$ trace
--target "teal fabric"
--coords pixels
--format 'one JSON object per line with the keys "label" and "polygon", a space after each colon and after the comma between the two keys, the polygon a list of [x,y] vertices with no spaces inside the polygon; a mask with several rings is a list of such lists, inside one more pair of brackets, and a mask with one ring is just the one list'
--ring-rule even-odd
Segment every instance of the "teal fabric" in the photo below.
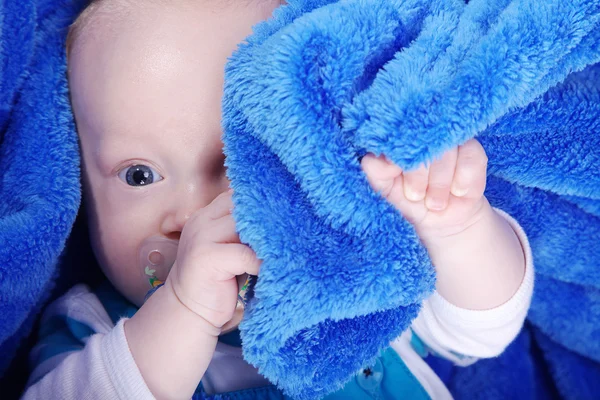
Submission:
{"label": "teal fabric", "polygon": [[[395,351],[391,348],[384,349],[378,359],[383,367],[383,378],[377,386],[378,390],[374,391],[367,391],[360,386],[360,381],[364,379],[364,370],[345,385],[343,389],[328,396],[322,400],[363,400],[367,399],[390,400],[410,399],[415,400],[426,400],[430,399],[423,387]],[[247,389],[213,395],[205,395],[200,383],[192,400],[219,400],[223,399],[234,400],[258,399],[265,400],[284,400],[292,398],[285,395],[273,385],[259,388]],[[114,323],[123,317],[132,317],[137,309],[121,295],[106,281],[95,292]],[[233,331],[219,337],[219,341],[228,345],[238,347],[242,346],[239,330]]]}
{"label": "teal fabric", "polygon": [[[340,390],[324,398],[324,400],[360,400],[364,399],[395,400],[403,399],[420,400],[430,399],[423,387],[397,354],[391,347],[382,351],[375,364],[377,366],[363,369]],[[40,335],[44,346],[33,361],[35,366],[48,359],[64,352],[82,350],[84,346],[84,339],[96,333],[91,327],[79,321],[63,315],[57,315],[52,317],[45,323]],[[107,280],[94,290],[104,308],[114,324],[124,317],[130,318],[136,313],[137,307],[124,298]],[[251,399],[272,400],[284,400],[292,398],[285,395],[273,385],[257,388],[246,389],[213,395],[206,395],[200,382],[193,399],[198,400],[205,399],[218,400],[222,399],[241,400]],[[240,330],[235,330],[219,337],[220,341],[231,346],[241,347]],[[413,346],[425,348],[414,334]]]}
{"label": "teal fabric", "polygon": [[419,356],[424,357],[428,356],[430,352],[429,349],[419,337],[413,332],[412,331],[411,340],[411,345],[415,351],[416,351]]}
{"label": "teal fabric", "polygon": [[67,326],[72,335],[79,340],[83,341],[82,340],[96,333],[94,329],[87,325],[77,320],[67,317],[65,320]]}
{"label": "teal fabric", "polygon": [[[82,350],[85,345],[84,339],[96,333],[94,329],[88,325],[82,322],[62,314],[58,314],[52,316],[41,325],[39,333],[38,344],[42,344],[38,352],[32,354],[30,361],[31,366],[34,367],[55,356],[67,352]],[[122,296],[107,282],[101,285],[95,292],[115,325],[121,317],[131,317],[137,310],[134,305],[129,302]]]}
{"label": "teal fabric", "polygon": [[[365,380],[373,379],[373,374],[365,378],[365,370],[361,371],[340,390],[327,396],[321,400],[430,400],[431,398],[417,379],[398,355],[392,348],[384,349],[378,359],[382,367],[383,372],[381,381],[372,383],[373,390],[366,390],[363,386],[370,386],[360,383]],[[248,400],[252,399],[271,400],[286,400],[291,398],[282,394],[275,386],[270,386],[252,389],[248,389],[209,396],[202,393],[200,384],[198,392],[194,395],[193,400]]]}
{"label": "teal fabric", "polygon": [[53,357],[59,354],[67,352],[82,350],[84,345],[77,337],[72,334],[63,320],[63,328],[48,336],[41,337],[40,341],[45,345],[30,359],[32,365],[36,366]]}
{"label": "teal fabric", "polygon": [[[363,383],[371,379],[378,379],[373,375],[369,375],[368,372],[372,372],[368,369],[363,369],[349,382],[340,390],[325,397],[323,400],[361,400],[366,399],[389,400],[399,400],[403,399],[418,400],[428,400],[430,397],[421,384],[408,368],[404,362],[392,348],[386,348],[378,358],[382,367],[381,382]],[[374,387],[370,391],[368,387]]]}
{"label": "teal fabric", "polygon": [[122,318],[130,318],[137,312],[138,308],[119,293],[117,291],[108,281],[104,281],[94,292],[107,312],[114,324],[115,324]]}
{"label": "teal fabric", "polygon": [[39,337],[39,342],[45,345],[39,348],[39,351],[33,354],[30,360],[31,365],[36,366],[49,359],[59,354],[67,352],[82,350],[84,347],[84,343],[83,339],[95,333],[91,327],[81,322],[64,315],[54,315],[45,322],[40,330]]}

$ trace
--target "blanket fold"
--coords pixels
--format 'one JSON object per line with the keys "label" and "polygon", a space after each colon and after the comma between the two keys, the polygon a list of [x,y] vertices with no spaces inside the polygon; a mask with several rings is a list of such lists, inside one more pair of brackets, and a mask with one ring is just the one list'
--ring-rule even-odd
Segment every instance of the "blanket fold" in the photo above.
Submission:
{"label": "blanket fold", "polygon": [[5,0],[0,2],[0,104],[0,316],[0,346],[3,356],[0,360],[0,373],[6,368],[15,350],[19,338],[28,334],[35,316],[48,296],[56,278],[57,263],[75,219],[80,201],[78,145],[66,86],[66,60],[64,45],[68,26],[86,1]]}
{"label": "blanket fold", "polygon": [[488,199],[517,218],[530,238],[539,279],[529,320],[550,339],[569,350],[600,363],[596,312],[600,229],[597,211],[599,201],[598,75],[600,58],[600,4],[596,1],[563,2],[505,1],[385,1],[352,0],[335,2],[293,1],[277,11],[273,19],[257,27],[253,36],[235,53],[227,68],[224,107],[224,141],[240,236],[264,260],[253,297],[241,326],[245,357],[293,398],[317,398],[342,386],[361,366],[369,363],[388,339],[406,328],[422,299],[432,291],[431,265],[411,227],[370,188],[360,169],[359,158],[367,152],[386,155],[406,171],[476,136],[484,146],[489,157]]}

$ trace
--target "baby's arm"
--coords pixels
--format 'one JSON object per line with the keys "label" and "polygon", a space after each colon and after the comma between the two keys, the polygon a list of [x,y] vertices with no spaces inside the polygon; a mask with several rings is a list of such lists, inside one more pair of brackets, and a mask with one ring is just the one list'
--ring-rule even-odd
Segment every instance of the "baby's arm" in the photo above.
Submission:
{"label": "baby's arm", "polygon": [[42,316],[39,339],[30,355],[30,362],[33,368],[23,399],[50,399],[119,398],[154,399],[139,371],[128,347],[123,328],[124,318],[115,326],[98,297],[84,285],[77,285],[47,308]]}
{"label": "baby's arm", "polygon": [[238,284],[236,276],[246,273],[257,275],[260,263],[256,256],[247,246],[240,244],[231,213],[232,208],[231,191],[221,195],[208,206],[193,215],[186,224],[181,235],[177,259],[164,286],[156,291],[131,319],[123,320],[108,332],[92,336],[84,348],[68,356],[38,382],[30,387],[25,395],[25,399],[46,398],[49,392],[56,398],[90,398],[78,394],[88,393],[91,389],[97,390],[92,398],[112,398],[104,393],[115,393],[114,398],[148,398],[170,399],[190,398],[209,365],[222,329],[233,316],[237,300]]}
{"label": "baby's arm", "polygon": [[486,198],[482,197],[483,203],[475,218],[477,220],[459,233],[451,235],[422,239],[429,253],[437,274],[436,290],[438,294],[457,307],[473,310],[487,310],[501,305],[512,297],[523,280],[525,268],[524,250],[514,230],[506,219],[490,206]]}
{"label": "baby's arm", "polygon": [[[190,398],[209,364],[217,342],[217,331],[182,305],[165,287],[160,287],[130,320],[122,319],[113,329],[107,330],[100,323],[99,332],[85,339],[85,343],[78,343],[75,332],[66,332],[60,336],[55,335],[40,343],[41,347],[36,351],[47,352],[59,351],[61,346],[70,346],[70,351],[39,364],[34,372],[33,380],[42,375],[41,379],[30,386],[23,399],[81,399],[85,398],[98,399],[120,398],[127,399],[181,399]],[[82,324],[79,320],[71,319],[69,323]],[[86,310],[93,314],[99,310]]]}
{"label": "baby's arm", "polygon": [[521,329],[529,307],[533,290],[534,274],[532,255],[526,234],[516,221],[502,210],[493,210],[510,225],[518,237],[525,254],[525,276],[515,294],[502,304],[486,310],[472,309],[457,307],[437,292],[423,302],[422,310],[411,326],[413,332],[435,353],[463,366],[471,364],[478,359],[499,356],[512,341]]}
{"label": "baby's arm", "polygon": [[[492,310],[508,302],[517,292],[525,275],[525,261],[524,248],[529,248],[518,238],[507,217],[491,207],[483,195],[486,179],[487,158],[481,145],[475,139],[447,152],[429,167],[406,173],[383,157],[366,156],[363,160],[363,168],[373,188],[378,191],[414,225],[417,233],[428,250],[437,274],[436,293],[423,304],[425,310],[438,299],[457,310],[472,312],[479,310],[489,316],[490,312],[480,310]],[[525,294],[526,300],[518,307],[527,310],[531,291]],[[518,328],[522,325],[525,311],[519,313]],[[505,347],[518,332],[517,328],[513,335],[508,335]],[[469,335],[469,325],[462,324],[461,329]],[[436,311],[443,313],[451,308],[447,307]],[[441,318],[453,318],[444,314]],[[498,325],[493,329],[503,329]]]}
{"label": "baby's arm", "polygon": [[[113,322],[107,317],[98,321],[96,315],[105,311],[101,306],[94,309],[83,309],[86,305],[81,303],[80,299],[72,299],[64,317],[70,325],[77,324],[85,329],[89,325],[72,318],[85,312],[84,320],[93,318],[93,325],[98,332],[80,341],[75,336],[78,332],[77,327],[70,331],[65,324],[62,334],[46,338],[34,352],[57,352],[64,346],[65,353],[60,354],[39,363],[32,377],[34,381],[41,376],[40,380],[31,385],[23,399],[71,398],[114,399],[183,399],[190,398],[201,379],[213,355],[219,331],[184,307],[166,287],[160,287],[130,320],[123,319],[111,330],[104,328]],[[49,319],[46,324],[57,323]]]}

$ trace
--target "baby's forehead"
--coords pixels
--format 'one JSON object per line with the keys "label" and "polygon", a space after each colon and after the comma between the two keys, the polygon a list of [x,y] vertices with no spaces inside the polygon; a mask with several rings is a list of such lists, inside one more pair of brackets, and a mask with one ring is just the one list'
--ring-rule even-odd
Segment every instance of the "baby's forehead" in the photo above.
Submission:
{"label": "baby's forehead", "polygon": [[[98,3],[82,22],[78,22],[73,29],[79,31],[73,44],[69,68],[80,53],[93,64],[109,67],[114,64],[122,71],[127,72],[124,68],[137,66],[139,72],[151,71],[160,72],[160,70],[189,63],[207,63],[212,58],[227,58],[232,50],[229,38],[244,30],[244,10],[239,7],[228,6],[210,7],[206,4],[221,3],[235,3],[230,1],[150,1],[146,7],[146,2],[121,1],[104,1]],[[142,8],[139,3],[144,3]]]}
{"label": "baby's forehead", "polygon": [[[226,59],[237,46],[251,31],[250,27],[260,20],[269,16],[269,5],[280,3],[273,0],[250,1],[218,0],[159,0],[143,1],[121,0],[101,0],[95,2],[85,11],[72,28],[69,64],[70,70],[74,60],[80,52],[85,52],[91,63],[106,64],[112,62],[128,65],[145,62],[146,66],[139,66],[141,70],[157,70],[176,63],[209,63],[211,58]],[[151,66],[151,61],[160,61]]]}
{"label": "baby's forehead", "polygon": [[206,5],[217,1],[176,0],[167,2],[152,1],[146,8],[146,2],[120,0],[130,5],[110,15],[106,9],[98,9],[81,33],[82,40],[74,45],[69,61],[69,83],[78,126],[85,125],[97,133],[112,130],[119,132],[215,132],[219,130],[225,64],[236,47],[251,31],[251,26],[271,13],[264,5],[253,9],[231,4],[211,8]]}
{"label": "baby's forehead", "polygon": [[158,23],[158,16],[148,13],[147,17],[140,20],[135,24],[129,24],[130,21],[113,22],[106,26],[98,25],[90,36],[75,47],[69,61],[69,77],[71,89],[79,96],[86,96],[86,105],[103,109],[107,113],[131,113],[134,108],[154,109],[156,112],[174,110],[185,113],[186,104],[198,103],[197,95],[203,91],[206,101],[221,101],[214,96],[221,88],[221,82],[227,55],[219,46],[219,39],[204,35],[206,29],[190,23],[180,24],[180,14],[164,15]]}

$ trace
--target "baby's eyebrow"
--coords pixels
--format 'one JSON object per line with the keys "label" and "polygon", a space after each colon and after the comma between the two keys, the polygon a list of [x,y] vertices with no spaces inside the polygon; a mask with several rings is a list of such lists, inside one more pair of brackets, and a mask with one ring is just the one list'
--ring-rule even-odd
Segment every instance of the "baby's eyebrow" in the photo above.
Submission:
{"label": "baby's eyebrow", "polygon": [[127,154],[122,152],[111,150],[102,145],[99,145],[94,148],[93,153],[93,158],[96,166],[101,173],[106,176],[112,175],[116,173],[116,170],[119,166],[121,164],[128,159]]}
{"label": "baby's eyebrow", "polygon": [[111,175],[114,168],[113,164],[108,160],[97,152],[93,152],[95,153],[93,157],[95,162],[96,167],[102,174],[106,176]]}

